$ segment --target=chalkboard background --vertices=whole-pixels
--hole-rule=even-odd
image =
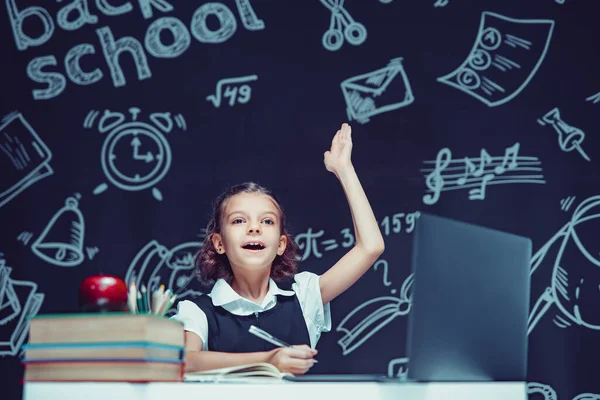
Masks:
[[[6,0],[0,23],[0,44],[3,54],[0,141],[0,360],[4,399],[21,397],[20,346],[27,341],[27,318],[39,313],[76,312],[78,285],[87,276],[99,273],[138,277],[141,283],[157,277],[180,294],[180,299],[197,297],[203,290],[191,279],[190,255],[197,249],[214,197],[231,184],[253,180],[274,190],[281,198],[293,233],[304,251],[301,269],[323,274],[352,244],[352,221],[340,184],[323,166],[323,154],[342,121],[353,125],[353,160],[386,240],[386,251],[356,285],[332,302],[333,328],[319,341],[319,363],[314,373],[405,373],[405,330],[411,303],[410,248],[415,219],[424,211],[531,237],[534,244],[531,281],[532,305],[528,378],[531,399],[598,399],[597,361],[600,356],[598,209],[600,203],[598,117],[600,110],[597,2],[568,0],[419,0],[319,0],[306,1],[222,0],[218,2],[159,0],[42,2],[23,0]],[[358,335],[352,328],[387,305],[393,312]]]

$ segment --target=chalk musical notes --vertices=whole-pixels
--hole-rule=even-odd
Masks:
[[[444,185],[444,180],[441,174],[442,171],[446,169],[452,160],[451,157],[451,151],[447,148],[443,148],[438,153],[436,160],[436,168],[426,177],[426,184],[428,188],[433,194],[427,194],[423,196],[423,202],[428,205],[436,204],[440,196],[440,193]]]
[[[247,83],[258,79],[258,75],[249,75],[247,76],[222,79],[217,82],[215,93],[206,97],[207,101],[211,101],[216,108],[220,107],[223,98],[229,98],[228,106],[232,106],[236,103],[245,104],[249,102],[251,98],[251,87]]]
[[[425,161],[424,164],[435,164],[434,168],[425,168],[420,170],[425,174],[425,181],[427,188],[427,192],[423,197],[424,204],[431,205],[436,203],[439,199],[442,191],[447,191],[461,189],[469,189],[469,200],[484,200],[487,186],[497,184],[523,183],[544,184],[545,182],[542,172],[541,163],[537,157],[518,156],[520,145],[518,142],[506,148],[503,156],[491,156],[486,149],[482,147],[479,158],[465,157],[461,159],[452,160],[452,154],[450,148],[442,148],[438,153],[435,161]],[[511,175],[504,175],[510,170]]]
[[[543,126],[550,125],[555,130],[558,135],[560,149],[566,152],[570,152],[574,150],[577,150],[585,160],[590,161],[589,156],[585,153],[581,147],[581,144],[585,137],[585,133],[580,129],[566,123],[561,119],[560,110],[555,107],[547,113],[540,119],[536,122]]]

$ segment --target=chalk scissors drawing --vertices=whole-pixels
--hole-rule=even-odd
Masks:
[[[598,289],[600,282],[600,255],[596,239],[598,234],[600,221],[600,194],[586,199],[579,204],[573,213],[571,220],[567,223],[534,254],[531,261],[531,276],[538,269],[553,246],[559,243],[558,253],[554,259],[550,259],[552,271],[550,284],[536,301],[530,313],[528,324],[528,334],[530,334],[543,316],[554,304],[560,313],[553,322],[558,326],[564,328],[575,324],[594,330],[600,330],[600,316],[594,308],[600,303],[600,293]]]
[[[428,193],[423,196],[423,203],[429,205],[435,204],[439,199],[442,191],[469,189],[469,200],[484,200],[486,195],[486,187],[490,185],[523,183],[536,184],[545,184],[540,161],[537,157],[519,156],[520,144],[518,143],[506,148],[504,156],[491,156],[484,147],[480,152],[480,157],[476,158],[465,157],[460,159],[453,160],[450,148],[444,148],[439,151],[435,161],[423,161],[428,165],[434,164],[434,168],[424,168],[420,171],[425,174],[425,181]]]

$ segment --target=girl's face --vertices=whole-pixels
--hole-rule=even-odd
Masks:
[[[240,193],[229,199],[222,215],[221,226],[221,234],[214,234],[212,240],[218,254],[226,254],[234,271],[239,268],[251,270],[258,270],[271,267],[273,261],[277,255],[282,255],[286,247],[287,239],[280,231],[280,213],[279,209],[271,197],[260,193]]]

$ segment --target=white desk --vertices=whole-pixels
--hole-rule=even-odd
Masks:
[[[368,400],[527,400],[527,382],[503,383],[414,383],[410,382],[394,383],[359,382],[349,383],[280,382],[271,383],[202,383],[196,382],[136,384],[132,383],[62,383],[46,382],[24,383],[23,400],[170,400],[218,399],[263,400],[269,399],[300,400],[349,400],[353,399]]]

